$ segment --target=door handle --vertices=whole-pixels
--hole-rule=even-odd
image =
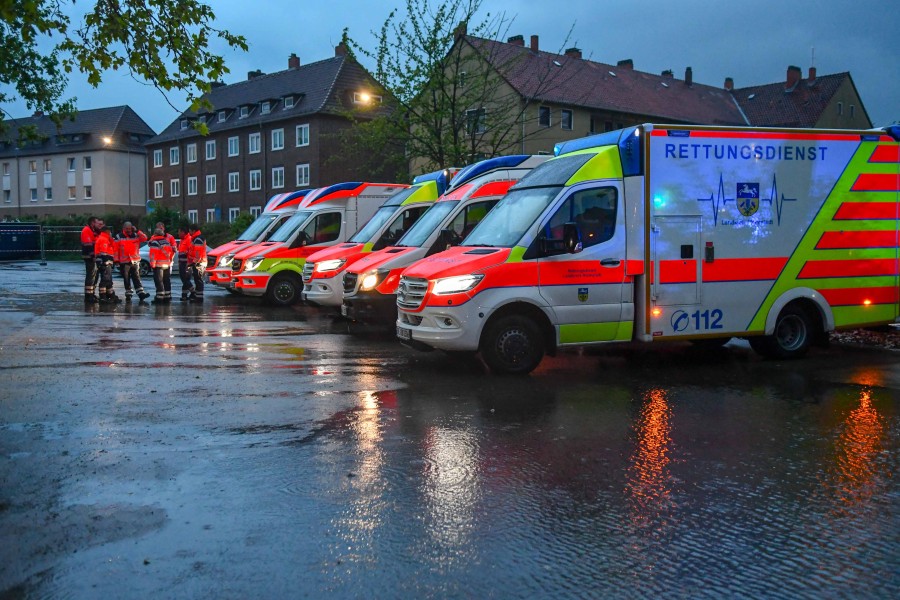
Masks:
[[[619,266],[622,261],[618,259],[610,258],[600,260],[601,266],[614,267]]]

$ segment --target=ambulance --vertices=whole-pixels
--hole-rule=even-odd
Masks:
[[[484,160],[464,168],[454,178],[450,188],[395,245],[367,254],[348,268],[343,278],[343,302],[340,313],[352,321],[394,323],[397,316],[396,291],[400,276],[406,267],[424,257],[434,254],[460,242],[490,210],[517,180],[551,157],[543,156],[515,155]]]
[[[762,356],[784,359],[799,357],[833,330],[897,323],[900,303],[900,227],[900,127],[868,131],[768,129],[646,124],[560,144],[554,157],[524,177],[459,246],[408,266],[399,283],[397,335],[407,346],[479,353],[494,372],[528,373],[558,348],[629,341],[696,340],[707,345],[723,344],[732,337],[745,337]]]
[[[311,190],[304,189],[288,193],[274,195],[269,200],[261,213],[247,229],[234,240],[219,246],[209,252],[208,259],[208,264],[213,265],[207,271],[211,283],[228,289],[232,288],[231,263],[236,252],[252,244],[264,241],[272,234],[292,215],[296,208]]]
[[[244,295],[264,297],[275,305],[288,306],[299,300],[302,289],[301,275],[306,257],[326,247],[341,243],[361,224],[367,222],[386,199],[409,188],[403,184],[347,182],[313,190],[307,194],[289,219],[265,241],[241,250],[233,257],[231,274],[233,290]]]
[[[410,188],[388,199],[369,221],[345,243],[319,251],[308,257],[302,273],[303,285],[302,300],[316,306],[337,308],[341,305],[343,292],[342,279],[345,269],[365,255],[396,243],[403,235],[425,212],[446,189],[455,170],[450,169],[417,176]]]

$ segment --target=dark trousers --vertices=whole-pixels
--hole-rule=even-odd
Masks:
[[[191,275],[193,279],[194,285],[196,291],[195,296],[198,299],[202,299],[204,290],[204,269],[193,263],[190,267]]]
[[[85,278],[84,291],[85,295],[93,295],[95,290],[97,271],[97,266],[94,257],[83,257],[85,265]]]
[[[107,260],[98,262],[99,277],[99,291],[100,295],[109,294],[113,292],[113,262],[108,260]]]
[[[167,266],[168,267],[154,267],[154,281],[156,292],[155,298],[158,300],[171,299],[171,268]]]
[[[133,292],[142,293],[144,290],[140,275],[140,270],[139,265],[131,262],[120,263],[120,272],[124,281],[125,294],[126,296],[131,296]]]
[[[182,299],[186,299],[189,293],[193,292],[194,288],[191,282],[191,272],[187,265],[187,261],[179,260],[178,264],[179,268],[179,275],[182,285],[182,290],[181,295]]]

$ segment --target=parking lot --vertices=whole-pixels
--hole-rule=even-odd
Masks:
[[[0,263],[0,596],[5,597],[607,597],[890,597],[900,587],[896,558],[900,553],[900,361],[896,350],[835,344],[796,362],[765,361],[738,340],[711,356],[683,345],[611,347],[548,358],[527,378],[491,376],[480,362],[409,350],[377,331],[355,331],[313,307],[275,308],[216,289],[200,304],[84,306],[81,263]]]

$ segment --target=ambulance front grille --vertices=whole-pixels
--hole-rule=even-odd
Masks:
[[[234,260],[233,260],[231,268],[233,272],[238,273],[241,271],[243,264],[243,260],[241,259],[236,259]]]
[[[401,276],[399,285],[397,291],[397,303],[400,308],[411,310],[418,309],[424,300],[428,285],[428,281],[424,279]]]
[[[315,265],[313,262],[307,261],[304,265],[302,272],[302,278],[305,283],[308,283],[311,279]]]
[[[343,275],[343,289],[344,293],[348,294],[352,294],[356,291],[356,287],[358,279],[358,273],[348,272]]]

